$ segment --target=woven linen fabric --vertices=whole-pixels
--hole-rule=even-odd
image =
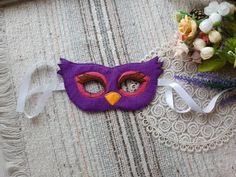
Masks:
[[[125,112],[117,110],[100,113],[86,113],[75,107],[69,100],[65,92],[55,92],[49,101],[43,113],[35,119],[29,121],[25,116],[15,112],[17,95],[20,81],[27,67],[37,62],[58,64],[60,57],[64,57],[76,62],[93,62],[110,66],[139,61],[152,50],[170,41],[174,41],[174,35],[178,29],[172,15],[178,9],[189,9],[201,5],[206,5],[210,1],[188,0],[95,0],[34,0],[10,5],[1,9],[0,22],[0,66],[0,132],[3,138],[3,153],[6,159],[9,175],[17,177],[82,177],[89,176],[93,177],[132,176],[175,177],[179,176],[184,177],[221,177],[225,176],[232,177],[236,175],[236,141],[235,137],[231,137],[228,142],[213,150],[189,153],[162,145],[161,139],[151,134],[147,127],[153,119],[148,119],[148,123],[140,119],[139,112]],[[46,70],[37,70],[33,77],[33,86],[48,83],[50,79],[50,72]],[[165,102],[156,102],[155,109],[156,121],[161,114],[166,120],[169,116],[164,115],[162,110],[158,110],[158,104],[164,109]],[[216,115],[217,119],[224,118],[225,113]],[[204,101],[204,95],[209,93],[198,93]],[[28,108],[33,108],[34,98]],[[194,92],[203,92],[195,88]],[[179,69],[178,63],[173,67]],[[236,116],[230,112],[230,116]],[[169,58],[167,62],[173,61]]]

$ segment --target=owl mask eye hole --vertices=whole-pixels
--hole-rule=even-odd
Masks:
[[[123,95],[128,96],[134,96],[139,94],[143,92],[146,87],[147,84],[149,80],[149,77],[140,72],[136,71],[128,71],[124,73],[120,76],[120,77],[118,81],[118,86],[116,86],[120,89],[120,93]]]
[[[105,77],[101,74],[97,72],[87,72],[80,75],[76,76],[75,75],[75,79],[77,87],[81,93],[85,96],[90,97],[94,97],[92,98],[98,97],[104,94],[106,87],[107,83]]]
[[[102,83],[96,80],[93,80],[91,81],[86,82],[82,85],[84,85],[84,89],[91,94],[99,93],[100,92],[104,90],[104,86],[101,84]]]

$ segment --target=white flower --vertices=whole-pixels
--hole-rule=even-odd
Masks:
[[[201,49],[200,54],[201,58],[204,60],[210,59],[214,54],[214,48],[212,47],[205,47]]]
[[[209,17],[209,18],[212,22],[214,26],[219,24],[220,23],[222,19],[221,15],[220,15],[217,13],[212,13]]]
[[[189,51],[189,50],[188,46],[184,43],[182,41],[178,41],[177,45],[174,49],[175,52],[174,57],[184,55],[182,54],[187,55]]]
[[[212,26],[214,26],[218,25],[221,21],[222,20],[222,16],[233,15],[236,9],[236,8],[234,5],[227,2],[223,2],[219,4],[217,1],[212,1],[214,2],[210,2],[208,6],[204,8],[204,13],[209,16],[209,18],[201,22],[199,27],[202,32],[207,33],[214,27]]]
[[[193,45],[195,49],[200,51],[202,48],[206,47],[206,43],[203,39],[197,38],[196,38],[193,43]]]
[[[222,40],[222,36],[221,35],[218,31],[214,30],[210,32],[208,36],[211,43],[217,43],[221,41]]]
[[[204,8],[204,13],[209,16],[214,13],[217,13],[221,15],[222,16],[226,16],[230,14],[233,14],[235,10],[235,6],[227,2],[223,2],[219,4],[217,1],[212,1],[214,2],[210,2],[208,6]]]
[[[209,16],[213,13],[216,12],[217,12],[217,11],[219,7],[219,3],[216,1],[212,1],[214,2],[210,2],[208,6],[204,8],[204,13]]]
[[[220,15],[222,16],[226,16],[230,14],[230,4],[226,2],[222,2],[219,6],[218,10],[217,10]]]
[[[199,27],[202,32],[207,33],[211,31],[213,27],[213,23],[210,19],[206,19],[204,20],[200,23]]]

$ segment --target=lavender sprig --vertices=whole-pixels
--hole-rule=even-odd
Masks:
[[[199,79],[192,77],[177,75],[174,76],[175,79],[183,81],[189,84],[195,85],[201,87],[205,86],[204,85],[204,83]]]
[[[228,96],[228,97],[221,100],[220,104],[221,106],[225,106],[236,103],[236,95],[231,95],[233,96]]]
[[[231,77],[226,75],[221,75],[209,72],[200,72],[202,73],[197,73],[196,76],[199,77],[210,79],[222,80],[226,80],[230,82],[236,82],[236,78]]]
[[[217,74],[211,73],[199,73],[195,75],[197,76],[189,77],[191,76],[186,76],[174,75],[175,79],[184,81],[185,82],[189,84],[195,85],[201,87],[205,87],[213,89],[222,90],[232,88],[236,88],[236,78],[231,77],[227,76],[221,76]]]

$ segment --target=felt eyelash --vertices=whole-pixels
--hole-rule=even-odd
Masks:
[[[85,84],[89,82],[94,81],[100,83],[105,89],[106,85],[104,81],[102,81],[104,80],[96,76],[87,74],[84,74],[76,77],[77,82],[82,83],[80,84]]]
[[[118,86],[116,87],[121,88],[122,83],[123,83],[128,80],[133,80],[138,82],[141,83],[145,81],[144,79],[145,75],[139,72],[136,72],[132,74],[126,74],[122,76],[121,77],[118,82]]]

